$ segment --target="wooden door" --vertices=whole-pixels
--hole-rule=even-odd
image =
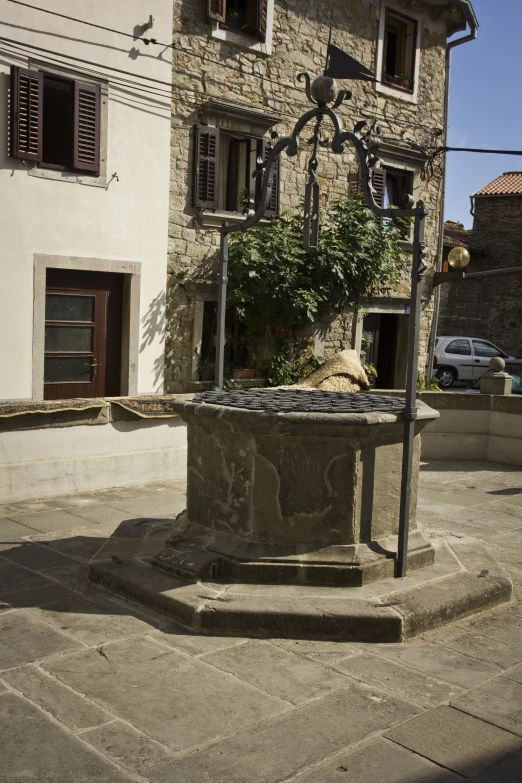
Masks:
[[[122,285],[121,275],[81,272],[66,270],[48,270],[46,296],[45,321],[44,399],[62,399],[115,396],[120,393]]]

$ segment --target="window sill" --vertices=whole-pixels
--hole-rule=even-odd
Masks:
[[[377,93],[386,95],[408,103],[416,104],[418,103],[417,92],[417,85],[412,92],[407,92],[403,89],[399,87],[394,87],[390,84],[386,83],[376,83],[375,89]]]
[[[108,184],[107,176],[94,177],[87,174],[81,174],[77,172],[58,170],[47,168],[41,168],[33,164],[28,170],[30,176],[51,180],[91,186],[98,187],[106,189]]]
[[[195,222],[202,228],[219,229],[225,222],[229,225],[237,225],[245,222],[245,217],[240,213],[235,212],[219,211],[212,212],[202,211],[195,218]],[[267,218],[263,218],[256,227],[261,228],[271,225],[272,221]]]

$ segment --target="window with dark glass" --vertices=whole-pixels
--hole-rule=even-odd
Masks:
[[[244,367],[249,357],[249,353],[246,326],[239,318],[234,308],[230,306],[226,309],[225,320],[225,326],[227,337],[225,348],[225,367],[229,373],[233,367]],[[207,300],[204,304],[200,351],[200,374],[214,371],[216,355],[217,302]]]
[[[100,85],[74,80],[43,72],[24,69],[13,65],[11,69],[10,117],[11,121],[10,138],[10,156],[23,160],[32,161],[43,167],[89,173],[95,176],[99,176],[100,156]]]
[[[96,294],[84,295],[77,293],[48,292],[46,296],[45,319],[45,342],[44,383],[92,383],[95,369],[94,338],[96,302]]]
[[[400,207],[404,196],[411,194],[413,189],[413,177],[412,172],[387,166],[385,167],[386,174],[384,192],[384,204],[385,208],[394,207]]]
[[[475,355],[481,357],[485,357],[492,358],[498,356],[504,356],[503,352],[501,351],[493,345],[487,342],[479,340],[473,340],[473,347]]]
[[[246,207],[255,208],[261,203],[263,174],[254,179],[253,174],[267,157],[272,147],[270,140],[263,138],[251,137],[241,133],[198,124],[194,130],[195,135],[193,205],[208,209],[215,209],[233,212],[242,212]],[[267,217],[277,215],[279,211],[279,171],[280,161],[277,160],[272,171],[273,175],[268,204],[265,214]]]
[[[268,0],[207,0],[208,6],[207,11],[210,18],[219,22],[222,27],[251,35],[264,41],[266,37],[268,4]]]
[[[417,28],[417,22],[397,12],[387,9],[385,24],[383,62],[382,82],[408,92],[413,92],[414,86]]]
[[[459,340],[454,340],[448,344],[445,352],[458,355],[471,356],[471,349],[470,345],[469,340],[465,339],[461,339]]]

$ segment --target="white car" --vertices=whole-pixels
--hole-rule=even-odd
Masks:
[[[470,381],[478,379],[488,369],[490,358],[498,356],[508,360],[513,358],[489,341],[477,338],[456,336],[437,337],[434,353],[433,369],[441,387],[445,389],[451,387],[456,380],[463,381]]]

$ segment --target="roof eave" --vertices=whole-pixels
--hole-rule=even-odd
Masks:
[[[438,8],[440,16],[446,19],[448,34],[449,37],[458,32],[465,31],[468,25],[472,33],[478,29],[479,25],[471,0],[427,0],[428,4]]]

